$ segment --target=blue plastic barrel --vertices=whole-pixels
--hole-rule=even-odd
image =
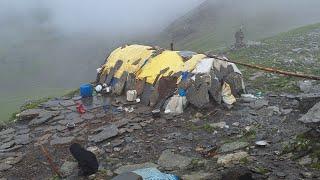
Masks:
[[[80,94],[83,98],[90,97],[92,96],[93,92],[93,86],[90,84],[82,84],[80,87]]]

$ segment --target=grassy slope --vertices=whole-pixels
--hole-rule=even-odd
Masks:
[[[261,40],[262,45],[248,48],[228,53],[229,58],[235,60],[253,64],[257,64],[289,71],[307,74],[311,74],[320,76],[320,53],[319,49],[320,35],[320,23],[298,28],[287,32],[281,33],[275,36]],[[257,71],[247,68],[241,67],[247,82],[254,88],[260,91],[274,91],[297,92],[298,90],[295,82],[302,79],[270,74],[266,74],[251,81],[249,78],[253,76]],[[295,52],[292,50],[297,48],[302,48],[301,52]]]
[[[288,9],[286,3],[273,0],[262,2],[254,2],[249,0],[239,1],[230,0],[222,1],[207,0],[202,4],[185,15],[175,21],[170,25],[166,29],[159,38],[159,44],[164,47],[168,47],[171,41],[174,41],[176,49],[193,50],[193,51],[202,52],[210,50],[217,50],[229,47],[234,43],[234,34],[242,25],[247,40],[253,40],[260,39],[276,35],[281,32],[287,31],[291,29],[317,22],[319,22],[320,16],[319,12],[315,7],[320,3],[313,0],[307,3],[297,0],[293,0],[292,4],[292,8]],[[294,10],[304,6],[311,11],[309,12],[305,12],[297,14]]]

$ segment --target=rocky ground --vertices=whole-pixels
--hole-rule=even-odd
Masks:
[[[156,167],[161,171],[178,175],[186,180],[209,179],[220,179],[223,174],[231,172],[237,174],[243,173],[245,169],[251,173],[255,179],[320,179],[319,144],[317,140],[320,134],[316,130],[310,131],[314,124],[306,124],[298,120],[311,108],[302,105],[305,103],[310,106],[310,102],[320,101],[315,97],[308,97],[310,101],[303,101],[301,96],[296,96],[281,94],[265,94],[258,99],[248,97],[239,99],[235,106],[230,110],[221,105],[212,104],[202,109],[197,109],[189,106],[182,115],[176,116],[162,114],[158,117],[153,117],[151,113],[152,109],[141,104],[129,104],[120,97],[114,98],[110,96],[98,96],[88,99],[82,99],[78,97],[53,99],[41,104],[37,109],[31,109],[20,113],[19,118],[16,122],[1,130],[0,135],[0,179],[59,179],[51,170],[46,157],[41,150],[41,146],[48,150],[54,162],[66,179],[80,179],[77,175],[77,164],[69,152],[69,145],[73,142],[78,142],[96,154],[100,162],[99,172],[89,178],[94,179],[109,179],[118,174],[139,168],[150,167]],[[76,110],[77,102],[84,103],[87,112],[81,115]],[[76,127],[70,131],[67,127],[67,123],[75,123]],[[307,118],[320,111],[318,108],[313,114],[309,113]],[[313,132],[311,136],[309,132]]]

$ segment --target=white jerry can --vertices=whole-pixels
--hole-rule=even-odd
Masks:
[[[135,90],[128,90],[127,93],[127,101],[131,102],[136,101],[137,97],[137,91]]]

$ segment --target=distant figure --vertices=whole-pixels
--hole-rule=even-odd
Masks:
[[[80,144],[76,143],[75,143],[71,145],[69,149],[73,157],[78,161],[78,165],[80,169],[80,171],[79,175],[85,176],[89,176],[96,173],[98,170],[99,164],[95,155],[95,154],[89,151],[88,151],[82,147],[81,146]]]
[[[235,33],[235,38],[236,40],[235,45],[235,49],[239,49],[244,47],[246,46],[244,42],[244,34],[242,30],[242,28],[240,28],[240,30]]]

